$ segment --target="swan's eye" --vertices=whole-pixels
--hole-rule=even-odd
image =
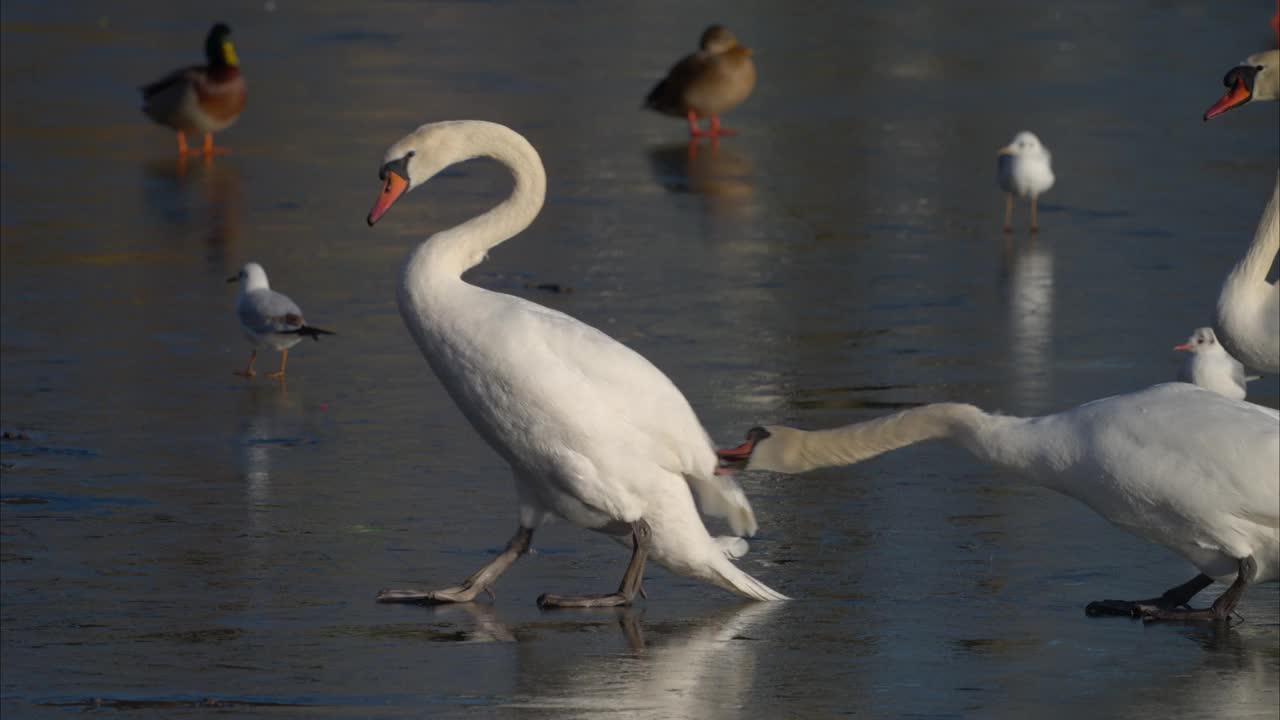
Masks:
[[[410,150],[412,151],[408,151],[405,157],[407,158],[411,158],[415,156],[416,155],[416,151]]]

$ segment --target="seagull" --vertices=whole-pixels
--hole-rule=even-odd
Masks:
[[[253,347],[246,369],[233,373],[245,377],[256,376],[253,366],[258,348],[265,345],[280,351],[282,356],[279,371],[269,374],[270,379],[284,379],[288,349],[301,341],[303,337],[310,337],[317,341],[320,335],[335,335],[330,331],[307,325],[297,304],[284,294],[271,290],[265,270],[256,261],[245,264],[237,275],[228,278],[227,283],[240,281],[241,287],[237,305],[237,314],[242,330]]]
[[[1037,197],[1053,186],[1055,178],[1051,168],[1051,155],[1033,132],[1023,131],[1017,134],[1009,144],[998,151],[997,181],[1006,195],[1006,209],[1003,229],[1007,234],[1011,229],[1014,195],[1030,198],[1030,232],[1037,232]]]
[[[1235,400],[1243,400],[1246,395],[1246,382],[1259,376],[1246,376],[1243,365],[1230,355],[1217,340],[1215,333],[1209,326],[1196,329],[1186,342],[1172,348],[1177,351],[1187,351],[1189,355],[1176,377],[1180,381],[1194,384]]]

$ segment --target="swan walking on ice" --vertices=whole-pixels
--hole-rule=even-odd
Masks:
[[[707,581],[754,600],[781,600],[786,598],[736,567],[727,556],[745,550],[742,540],[719,541],[709,534],[698,513],[694,492],[704,512],[726,517],[734,533],[750,535],[758,529],[751,505],[734,479],[717,475],[715,448],[683,395],[662,372],[639,354],[596,329],[559,312],[511,295],[492,292],[462,281],[461,274],[481,262],[489,250],[527,228],[543,205],[546,178],[539,155],[522,136],[501,125],[476,120],[425,124],[387,149],[379,174],[384,188],[367,220],[372,226],[399,198],[452,164],[484,156],[506,165],[515,179],[511,196],[486,213],[425,239],[411,252],[402,273],[397,300],[401,315],[435,374],[472,426],[513,468],[519,511],[518,529],[503,552],[460,585],[440,590],[384,590],[377,598],[383,602],[467,602],[489,587],[529,547],[534,530],[554,515],[612,536],[632,546],[632,557],[617,592],[587,596],[540,596],[543,607],[626,606],[640,590],[644,565],[649,557],[675,572]]]

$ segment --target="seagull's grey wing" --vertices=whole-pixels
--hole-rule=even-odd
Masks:
[[[244,295],[237,308],[240,321],[245,328],[257,334],[288,332],[295,331],[304,324],[302,311],[291,299],[280,293],[269,290],[256,290]]]
[[[1231,376],[1233,383],[1245,390],[1247,382],[1252,378],[1246,376],[1244,367],[1241,363],[1231,358]]]

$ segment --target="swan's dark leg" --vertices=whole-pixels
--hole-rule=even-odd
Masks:
[[[1086,608],[1086,614],[1090,616],[1138,616],[1140,607],[1160,607],[1171,609],[1185,605],[1198,593],[1214,581],[1206,575],[1200,574],[1188,582],[1168,590],[1160,597],[1137,601],[1107,600],[1092,602]]]
[[[646,543],[651,528],[641,519],[632,524],[633,534],[633,554],[627,569],[617,591],[611,594],[579,596],[561,596],[545,594],[538,598],[538,606],[545,608],[578,608],[626,606],[630,605],[636,594],[642,592],[641,584],[645,562],[647,557]]]
[[[1225,592],[1215,600],[1209,608],[1200,609],[1184,608],[1167,608],[1156,606],[1139,606],[1138,613],[1144,621],[1223,621],[1228,619],[1257,570],[1256,561],[1251,556],[1238,560],[1238,576]]]
[[[488,591],[490,585],[522,555],[529,551],[533,529],[521,526],[510,540],[502,553],[458,586],[435,591],[392,589],[382,590],[377,597],[377,602],[392,603],[422,603],[429,604],[471,602],[480,592]]]

